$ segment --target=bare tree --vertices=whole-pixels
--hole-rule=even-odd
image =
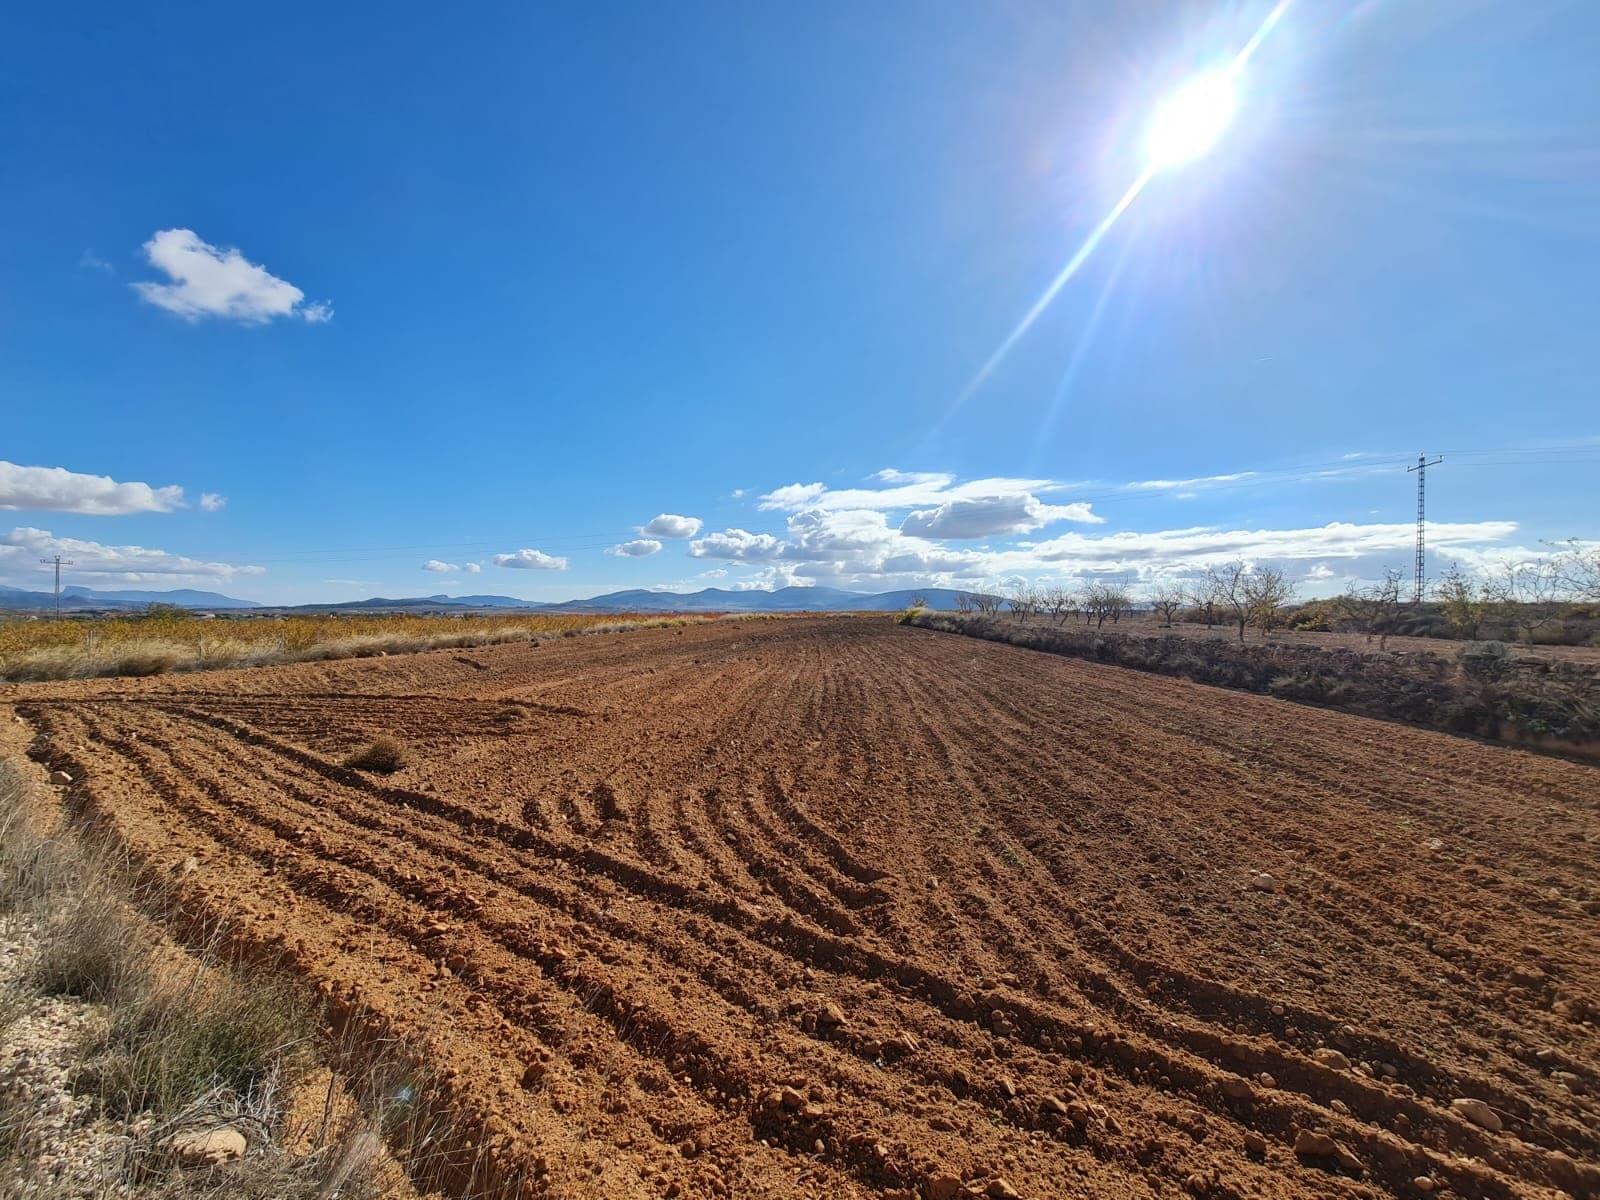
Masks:
[[[1094,623],[1097,628],[1103,627],[1107,614],[1107,603],[1104,584],[1100,582],[1095,582],[1088,585],[1083,592],[1083,607],[1086,623]]]
[[[1506,565],[1503,583],[1507,614],[1525,643],[1531,645],[1537,631],[1560,614],[1563,586],[1560,566],[1555,560],[1547,558],[1524,563]]]
[[[1131,597],[1127,584],[1119,580],[1099,580],[1084,589],[1082,601],[1087,621],[1092,621],[1097,629],[1102,628],[1108,619],[1115,625],[1129,610],[1131,605]]]
[[[1575,538],[1555,545],[1567,547],[1555,556],[1555,573],[1560,589],[1573,600],[1583,603],[1600,602],[1600,545],[1579,543]]]
[[[1030,585],[1022,584],[1014,587],[1006,600],[1012,613],[1019,621],[1026,621],[1029,616],[1039,611],[1040,602],[1037,590]]]
[[[1209,629],[1215,626],[1218,618],[1218,605],[1215,589],[1208,573],[1191,583],[1183,592],[1184,599],[1193,611],[1194,618],[1203,623]]]
[[[1041,595],[1043,605],[1057,623],[1061,624],[1075,603],[1075,595],[1068,589],[1058,584],[1043,591]]]
[[[1366,641],[1370,643],[1375,634],[1379,637],[1380,649],[1384,648],[1400,609],[1403,592],[1404,572],[1394,568],[1386,568],[1382,579],[1364,588],[1358,589],[1336,598],[1336,603],[1340,609],[1365,635]]]
[[[1283,608],[1294,599],[1296,588],[1281,568],[1258,566],[1243,577],[1243,589],[1247,613],[1250,620],[1265,636],[1284,622]]]
[[[1133,608],[1133,594],[1126,578],[1108,581],[1104,586],[1106,611],[1113,624],[1117,624],[1121,617],[1130,614]]]
[[[1228,613],[1237,624],[1239,641],[1243,642],[1251,614],[1250,604],[1246,592],[1244,581],[1248,573],[1246,565],[1241,559],[1206,568],[1199,586],[1207,601],[1216,608]]]
[[[958,612],[965,614],[971,613],[975,609],[974,598],[969,592],[962,591],[956,593],[954,599]]]
[[[1173,585],[1164,583],[1152,588],[1150,595],[1150,604],[1153,613],[1163,621],[1164,627],[1171,628],[1174,618],[1185,604],[1185,596],[1182,590]]]

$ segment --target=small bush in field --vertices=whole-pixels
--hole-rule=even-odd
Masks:
[[[406,765],[406,751],[402,744],[390,737],[385,736],[377,738],[353,752],[345,760],[344,765],[350,768],[384,774],[396,772]]]

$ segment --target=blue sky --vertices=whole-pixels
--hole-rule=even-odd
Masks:
[[[1210,156],[1154,177],[993,371],[979,373],[1144,167],[1144,130],[1157,103],[1192,73],[1229,61],[1269,17],[1269,3],[886,3],[482,6],[471,17],[433,5],[348,6],[32,5],[11,16],[0,64],[0,584],[48,585],[39,557],[64,550],[87,586],[202,586],[271,602],[474,591],[554,600],[624,587],[765,586],[807,580],[863,590],[1118,573],[1180,576],[1222,556],[1284,563],[1310,595],[1409,561],[1416,453],[1444,453],[1428,484],[1437,556],[1481,567],[1539,550],[1541,539],[1599,537],[1600,9],[1587,3],[1364,0],[1290,3],[1240,73],[1238,116]]]

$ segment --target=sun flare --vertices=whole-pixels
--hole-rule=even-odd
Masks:
[[[1150,168],[1158,170],[1176,168],[1203,156],[1215,145],[1232,121],[1237,102],[1232,71],[1215,70],[1193,77],[1162,103],[1152,118],[1145,141],[1145,152]]]

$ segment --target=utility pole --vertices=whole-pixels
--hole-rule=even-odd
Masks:
[[[1429,462],[1425,454],[1420,454],[1416,465],[1407,468],[1408,472],[1415,471],[1418,476],[1417,505],[1417,519],[1414,592],[1413,603],[1420,603],[1423,597],[1425,582],[1425,475],[1427,467],[1443,462],[1442,455]]]
[[[61,588],[61,567],[65,565],[70,566],[75,564],[73,560],[63,559],[59,554],[49,558],[41,558],[40,562],[45,565],[54,565],[55,588],[55,619],[58,623],[61,618],[60,604]]]

